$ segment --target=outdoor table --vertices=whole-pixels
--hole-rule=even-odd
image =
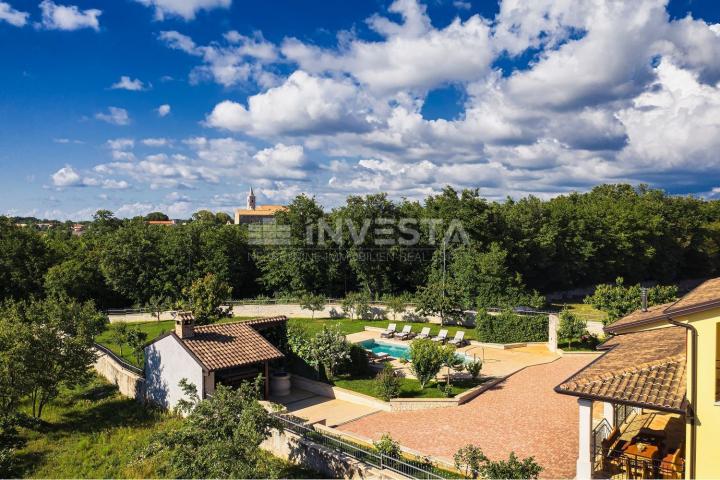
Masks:
[[[631,470],[637,476],[641,478],[648,478],[648,474],[652,478],[657,478],[656,466],[654,461],[659,454],[659,446],[646,443],[643,451],[639,451],[637,442],[633,442],[623,447],[623,456],[628,469],[629,474]],[[646,469],[647,465],[651,468]]]

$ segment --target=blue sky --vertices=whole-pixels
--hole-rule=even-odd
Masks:
[[[243,204],[248,185],[254,185],[260,203],[282,203],[302,192],[314,195],[328,208],[341,203],[346,195],[386,191],[394,197],[420,199],[448,185],[477,188],[493,199],[532,194],[547,197],[605,182],[649,183],[675,193],[692,193],[712,198],[720,193],[720,5],[711,0],[640,0],[636,2],[480,0],[416,2],[412,0],[351,2],[202,0],[80,0],[58,1],[0,0],[0,163],[2,167],[0,213],[83,220],[102,207],[127,217],[159,209],[182,218],[201,208],[228,211]]]

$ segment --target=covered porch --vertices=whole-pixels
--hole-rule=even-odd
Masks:
[[[686,341],[684,328],[671,327],[618,335],[598,347],[606,353],[556,387],[556,392],[578,397],[578,456],[576,466],[576,479],[600,478],[685,478],[685,431],[688,402],[686,396]]]
[[[589,467],[585,463],[589,463],[590,478],[630,479],[651,478],[679,479],[685,477],[685,418],[684,414],[643,408],[625,404],[594,401],[580,398],[581,419],[584,408],[591,409],[591,422],[593,427],[588,438],[581,438],[578,462],[578,470]],[[586,451],[587,459],[583,458]]]

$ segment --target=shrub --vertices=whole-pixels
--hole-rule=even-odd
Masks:
[[[620,318],[635,310],[641,308],[641,284],[625,287],[623,277],[618,277],[614,285],[610,284],[603,284],[597,285],[593,295],[588,296],[584,299],[584,303],[606,312],[608,316],[606,321],[611,322]],[[664,286],[658,285],[647,290],[647,304],[650,306],[661,304],[676,300],[678,292],[677,286]]]
[[[420,339],[411,343],[409,352],[411,360],[411,370],[418,380],[423,389],[430,381],[434,379],[444,365],[447,357],[447,349],[453,350],[451,346],[442,346],[437,343],[429,339]]]
[[[354,376],[362,376],[367,375],[370,371],[370,366],[367,353],[360,345],[354,344],[350,344],[349,359],[347,363],[347,371]]]
[[[496,316],[491,315],[483,310],[479,310],[477,315],[476,322],[477,340],[481,342],[496,343],[541,342],[547,340],[548,334],[548,319],[547,315],[518,315],[509,311],[505,311]]]
[[[477,379],[480,375],[483,364],[482,360],[474,360],[465,365],[467,370],[471,375],[473,380]]]
[[[377,376],[375,380],[375,388],[377,393],[385,402],[400,395],[400,379],[390,364],[386,363],[382,371]]]
[[[380,453],[387,456],[395,458],[399,458],[401,453],[400,445],[395,441],[392,438],[389,433],[384,433],[379,441],[373,443],[376,450]]]
[[[326,298],[321,295],[316,295],[309,293],[307,293],[302,296],[300,300],[301,304],[301,308],[312,311],[312,318],[314,319],[315,312],[321,310],[325,308],[326,302]]]
[[[454,459],[455,467],[459,470],[464,470],[465,476],[471,478],[477,478],[481,466],[487,459],[480,448],[470,444],[468,444],[457,451],[454,455]]]
[[[587,333],[587,326],[586,322],[565,308],[560,314],[559,319],[560,319],[558,331],[558,336],[563,339],[567,340],[568,344],[568,348],[572,346],[572,339],[579,338]]]

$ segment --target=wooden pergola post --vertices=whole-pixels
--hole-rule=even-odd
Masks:
[[[265,379],[264,384],[264,396],[265,400],[269,399],[270,393],[269,372],[269,362],[265,360],[264,365],[264,375]]]

